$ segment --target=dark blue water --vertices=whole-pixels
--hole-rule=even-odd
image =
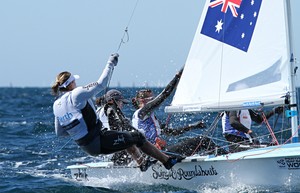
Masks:
[[[218,187],[202,186],[199,190],[191,191],[184,190],[164,185],[122,184],[104,188],[83,187],[76,184],[72,179],[69,171],[66,167],[79,161],[84,162],[89,162],[100,158],[95,158],[88,156],[79,149],[76,144],[68,139],[60,139],[55,136],[54,129],[52,109],[54,98],[50,94],[50,88],[0,88],[0,188],[0,192],[5,193],[10,193],[15,192],[20,193],[43,192],[47,193],[52,192],[84,192],[88,193],[97,192],[110,193],[114,192],[143,193],[156,193],[160,192],[173,193],[190,193],[201,192],[205,193],[220,192],[280,192],[280,190],[261,189],[257,187],[234,186],[232,187]],[[186,124],[201,119],[205,120],[209,124],[212,120],[212,114],[204,113],[205,114],[172,115],[169,122],[175,127],[181,124]],[[166,122],[168,115],[164,114],[163,110],[165,105],[171,103],[169,98],[157,111],[157,115],[162,122]],[[135,96],[136,88],[120,88],[127,99]],[[133,107],[129,106],[124,108],[124,112],[126,116],[130,117],[134,111]],[[175,141],[197,133],[206,132],[205,131],[193,131],[179,138],[173,139]],[[222,132],[220,127],[214,135],[218,136]],[[156,95],[162,89],[156,89],[155,91]]]

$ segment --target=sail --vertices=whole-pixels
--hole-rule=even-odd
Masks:
[[[213,0],[208,0],[204,7],[196,33],[188,55],[183,73],[172,102],[170,106],[165,109],[168,112],[218,111],[228,109],[252,108],[263,105],[268,106],[283,104],[286,96],[290,91],[289,83],[290,81],[290,52],[285,0],[231,0],[227,1]]]

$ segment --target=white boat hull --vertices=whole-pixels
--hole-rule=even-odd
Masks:
[[[91,163],[82,165],[73,165],[68,167],[71,171],[73,178],[84,185],[90,186],[90,179],[93,179],[93,186],[102,186],[104,181],[113,181],[118,182],[133,183],[135,182],[149,184],[165,184],[181,188],[194,190],[199,188],[204,185],[214,184],[221,185],[232,185],[237,183],[246,185],[286,187],[300,186],[300,144],[287,144],[289,145],[267,147],[267,148],[254,149],[243,152],[219,156],[197,156],[189,157],[174,166],[171,170],[167,170],[159,163],[152,166],[145,172],[141,172],[137,167],[114,167],[112,162],[107,162]]]

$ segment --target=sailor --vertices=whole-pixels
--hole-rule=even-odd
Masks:
[[[159,95],[154,98],[152,90],[148,89],[139,90],[134,98],[132,98],[132,102],[133,106],[137,109],[134,113],[132,119],[132,125],[136,128],[143,132],[148,140],[162,150],[166,146],[166,142],[160,138],[161,130],[161,125],[159,121],[154,114],[154,110],[160,106],[172,93],[176,87],[180,79],[183,69],[181,69],[175,76],[167,86]]]
[[[123,95],[120,91],[115,89],[111,89],[104,95],[97,98],[96,98],[97,114],[99,118],[103,125],[102,129],[103,131],[110,130],[125,131],[123,130],[131,131],[132,126],[127,126],[124,124],[131,124],[129,120],[127,118],[120,114],[121,115],[115,114],[119,111],[122,110],[124,104],[129,104],[130,102],[129,100],[125,99]],[[124,150],[125,151],[115,152],[111,158],[111,161],[113,161],[115,165],[120,165],[122,166],[130,164],[132,161],[132,159],[128,153]],[[152,163],[147,163],[147,159],[140,167],[140,168],[145,167],[141,170],[146,170],[151,164]],[[111,119],[108,119],[108,115],[109,117]],[[122,122],[126,121],[126,123]]]
[[[255,145],[259,145],[260,143],[257,138],[255,133],[251,130],[252,121],[257,122],[255,123],[261,124],[264,120],[261,114],[261,113],[258,112],[251,109],[242,109],[244,110],[234,111],[228,111],[224,112],[222,119],[222,124],[223,134],[227,141],[231,143],[229,147],[230,152],[234,152],[241,151],[240,144],[245,145],[253,144]],[[284,111],[282,107],[278,107],[276,108],[275,108],[271,111],[267,112],[265,116],[268,119],[276,113],[276,114],[280,114]]]
[[[58,97],[53,104],[53,110],[55,118],[55,131],[58,136],[65,136],[69,135],[80,147],[84,151],[90,155],[95,156],[102,154],[109,154],[126,149],[136,161],[140,165],[143,161],[139,148],[145,153],[162,162],[167,169],[171,169],[173,165],[177,163],[177,160],[169,157],[158,150],[155,146],[148,142],[142,134],[138,133],[112,131],[101,132],[102,125],[97,117],[94,106],[90,99],[105,89],[114,68],[118,62],[118,54],[112,54],[108,61],[106,66],[101,75],[97,81],[86,86],[81,87],[77,87],[75,80],[79,77],[68,72],[62,72],[57,75],[56,80],[52,88],[53,94]]]
[[[145,134],[146,138],[157,147],[162,150],[166,150],[170,152],[175,153],[186,156],[190,156],[196,151],[205,148],[206,150],[209,146],[214,152],[215,148],[214,144],[209,138],[200,135],[196,137],[189,139],[175,145],[167,145],[167,142],[162,138],[162,134],[175,136],[191,130],[197,128],[204,128],[205,124],[201,121],[184,127],[175,129],[169,128],[159,122],[154,113],[155,109],[156,109],[171,95],[173,91],[176,87],[180,79],[183,70],[181,69],[170,82],[167,86],[158,96],[154,97],[153,92],[149,89],[139,90],[136,95],[132,100],[133,106],[137,109],[133,115],[132,119],[132,123],[134,127],[138,129]]]

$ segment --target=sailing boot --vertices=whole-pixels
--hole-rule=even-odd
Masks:
[[[150,157],[146,157],[148,158],[144,158],[144,160],[139,167],[142,172],[148,171],[146,170],[152,165],[156,163],[157,163],[158,160],[151,159]]]
[[[176,163],[181,162],[181,160],[185,159],[185,157],[181,157],[177,156],[175,157],[169,157],[168,161],[164,163],[163,164],[166,169],[170,170]]]

